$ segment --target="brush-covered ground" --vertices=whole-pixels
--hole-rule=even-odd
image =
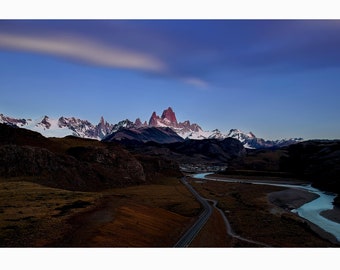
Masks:
[[[0,246],[5,247],[170,247],[174,245],[185,231],[194,223],[201,211],[201,207],[191,194],[180,182],[178,178],[159,177],[159,182],[149,185],[142,185],[111,189],[100,192],[87,192],[71,191],[47,187],[21,179],[0,179]],[[271,203],[269,194],[274,194],[285,189],[278,187],[208,181],[204,182],[193,180],[190,182],[202,196],[218,201],[218,207],[223,210],[236,234],[248,239],[264,243],[273,247],[333,247],[337,246],[315,231],[310,224],[293,214]],[[259,246],[229,236],[220,213],[215,209],[211,217],[193,241],[189,247],[255,247]]]
[[[170,247],[174,245],[183,233],[195,220],[201,209],[199,204],[181,183],[175,178],[168,178],[164,177],[156,184],[135,186],[106,190],[102,192],[86,192],[70,191],[47,187],[20,179],[0,180],[0,247],[47,247],[52,246],[69,247]]]
[[[338,245],[331,242],[326,238],[331,238],[328,234],[319,230],[306,221],[284,209],[273,204],[268,198],[268,195],[285,189],[280,187],[236,183],[230,183],[210,181],[197,181],[192,178],[191,183],[200,194],[206,198],[212,199],[218,201],[218,207],[223,210],[231,225],[236,234],[245,238],[267,244],[272,247],[334,247]],[[251,246],[255,247],[258,246],[226,236],[226,246],[244,247]],[[214,230],[208,223],[201,231],[201,238],[208,237],[206,236]],[[194,246],[204,246],[197,238],[192,244]],[[219,230],[223,229],[220,225]]]

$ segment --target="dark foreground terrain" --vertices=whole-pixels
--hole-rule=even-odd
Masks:
[[[177,163],[157,157],[132,153],[113,142],[107,143],[73,137],[68,137],[60,139],[46,138],[35,132],[0,124],[0,214],[0,246],[18,246],[172,246],[199,213],[200,206],[180,183],[178,179],[182,176]]]
[[[0,228],[0,246],[5,247],[142,247],[172,247],[181,235],[195,219],[200,210],[200,206],[191,195],[179,182],[176,178],[163,178],[165,184],[159,184],[112,189],[101,192],[77,192],[45,187],[37,184],[18,180],[10,182],[4,181],[0,182],[1,190],[0,209],[1,213]]]
[[[232,169],[244,177],[252,177],[247,170],[254,174],[254,168],[246,168],[250,164],[256,164],[253,159],[260,159],[263,168],[256,168],[257,174],[263,174],[264,170],[270,179],[292,177],[293,173],[287,170],[282,172],[277,162],[281,159],[281,152],[265,154],[259,158],[257,154],[245,154],[245,150],[234,140],[222,142],[214,141],[188,142],[165,145],[147,144],[134,147],[132,142],[128,145],[69,137],[60,139],[46,138],[37,133],[0,124],[0,246],[5,247],[171,247],[198,218],[202,210],[201,206],[191,193],[179,180],[183,175],[178,168],[181,160],[202,162],[209,160],[220,164],[233,163]],[[232,183],[202,182],[191,180],[190,182],[202,196],[217,201],[217,207],[205,225],[189,246],[194,247],[261,247],[265,246],[282,247],[333,247],[337,245],[331,237],[293,214],[285,210],[286,205],[277,203],[277,198],[282,198],[283,188]],[[300,203],[309,199],[298,193],[297,197],[290,194],[288,204]],[[240,238],[228,234],[223,216],[227,217],[233,230]],[[286,157],[287,149],[280,150]],[[280,169],[268,169],[269,165]],[[235,168],[237,163],[244,167]]]
[[[314,187],[327,191],[340,194],[340,140],[312,140],[295,144],[285,147],[277,149],[268,149],[248,150],[246,154],[235,159],[229,163],[229,168],[223,174],[227,176],[239,176],[253,178],[258,176],[276,179],[284,178],[285,179],[299,179],[304,181],[311,182]],[[335,205],[340,205],[339,196],[335,201]]]

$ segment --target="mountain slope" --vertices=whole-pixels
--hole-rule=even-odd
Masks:
[[[112,131],[113,125],[106,122],[101,116],[100,122],[96,125],[94,125],[88,121],[79,119],[72,117],[69,118],[65,117],[61,117],[58,119],[53,119],[47,116],[45,116],[35,120],[29,119],[19,119],[13,118],[0,114],[0,123],[3,123],[16,126],[30,130],[38,132],[46,137],[55,137],[59,138],[71,135],[83,138],[88,138],[100,140]]]
[[[105,137],[102,141],[111,141],[134,140],[140,142],[148,142],[165,143],[169,143],[180,142],[185,140],[170,128],[166,127],[143,127],[141,128],[121,128],[115,132]]]

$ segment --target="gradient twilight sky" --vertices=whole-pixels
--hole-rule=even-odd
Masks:
[[[36,119],[45,115],[55,118],[62,116],[73,116],[97,124],[102,115],[109,122],[114,123],[127,118],[133,121],[138,117],[147,122],[154,110],[159,116],[169,105],[173,108],[179,121],[189,120],[199,124],[205,130],[219,129],[224,132],[235,127],[246,132],[251,131],[257,136],[267,139],[276,139],[293,137],[340,139],[340,20],[44,20],[0,20],[0,113],[10,116]]]

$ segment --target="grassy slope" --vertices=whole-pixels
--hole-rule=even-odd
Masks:
[[[99,247],[104,246],[117,247],[146,247],[159,246],[170,247],[178,240],[180,236],[196,218],[200,210],[200,205],[176,178],[161,178],[158,184],[137,186],[107,190],[103,192],[76,192],[44,187],[40,185],[15,179],[11,182],[1,180],[0,185],[0,246],[32,247],[39,246],[84,246]]]
[[[81,211],[86,207],[91,207],[100,196],[100,194],[68,191],[59,189],[45,187],[31,182],[19,181],[21,179],[16,179],[16,181],[10,182],[0,181],[0,211],[1,215],[0,222],[0,246],[15,246],[19,247],[26,246],[41,246],[53,239],[60,238],[63,231],[65,219],[75,212]]]

